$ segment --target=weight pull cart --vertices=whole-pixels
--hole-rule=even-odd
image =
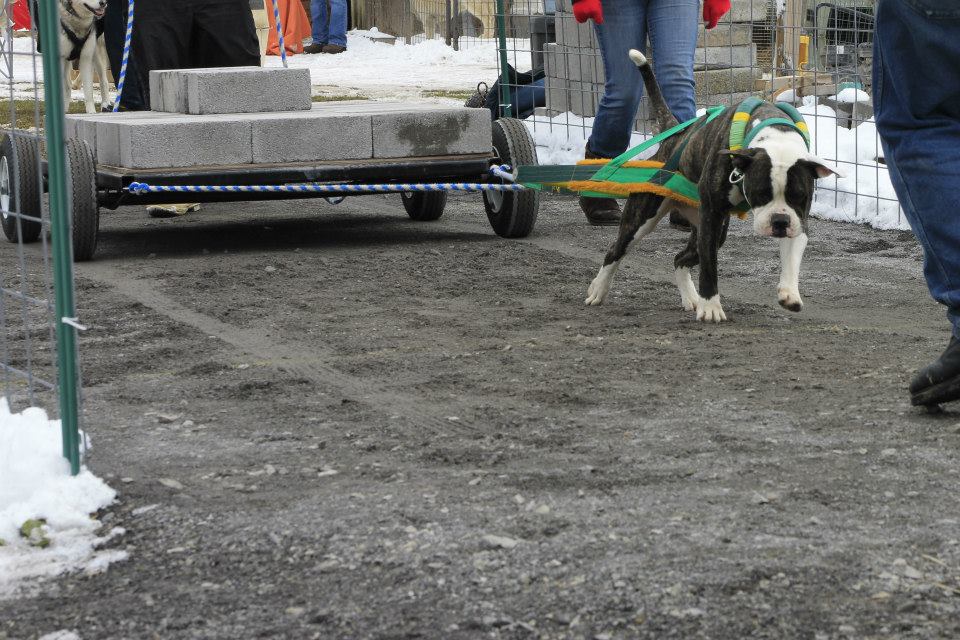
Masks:
[[[349,196],[399,192],[403,206],[411,220],[432,221],[442,217],[449,192],[481,192],[489,222],[498,235],[508,238],[526,237],[533,230],[539,210],[539,192],[513,183],[509,167],[537,164],[536,150],[530,133],[520,120],[505,118],[493,122],[490,153],[425,157],[279,164],[260,164],[136,170],[98,164],[87,142],[77,138],[65,140],[74,260],[91,260],[96,252],[101,208],[113,210],[125,205],[172,204],[187,201],[207,203],[320,198],[336,203]],[[4,134],[0,148],[0,197],[3,232],[9,241],[36,242],[42,230],[41,190],[46,191],[47,166],[36,139],[14,134]]]

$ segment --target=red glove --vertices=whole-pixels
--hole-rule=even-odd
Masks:
[[[573,0],[573,11],[575,18],[578,23],[583,23],[591,19],[597,24],[603,24],[603,16],[601,0]],[[728,2],[729,9],[729,0],[725,0]]]
[[[719,19],[731,9],[731,0],[704,0],[703,13],[703,18],[706,25],[705,29],[712,29],[717,26]]]

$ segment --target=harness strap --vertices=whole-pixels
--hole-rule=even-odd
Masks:
[[[809,130],[801,114],[793,106],[786,103],[778,102],[775,106],[790,118],[768,118],[758,123],[747,132],[747,128],[752,114],[764,101],[757,97],[750,97],[741,102],[732,118],[728,148],[733,151],[741,149],[748,146],[761,130],[771,125],[783,125],[792,128],[801,135],[808,149],[810,148]]]
[[[625,163],[644,151],[677,134],[701,120],[702,116],[679,124],[630,149],[613,159],[595,174],[594,180],[606,180]],[[715,118],[725,109],[721,106],[708,108],[708,114],[703,124]]]

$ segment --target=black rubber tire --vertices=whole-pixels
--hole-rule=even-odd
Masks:
[[[447,192],[412,192],[401,194],[402,201],[405,209],[411,219],[417,221],[434,221],[440,218],[444,212],[447,201]]]
[[[78,139],[66,140],[66,155],[68,170],[68,182],[71,219],[73,252],[74,260],[78,262],[91,260],[96,250],[99,228],[99,208],[96,189],[96,165],[93,154],[86,142]]]
[[[540,192],[531,189],[518,192],[484,192],[483,198],[486,212],[491,225],[499,236],[509,238],[520,238],[528,236],[534,228],[539,210]],[[493,145],[500,164],[505,164],[515,167],[523,165],[534,165],[538,163],[535,145],[531,135],[525,126],[519,119],[503,118],[493,122]]]
[[[5,134],[0,145],[0,201],[5,202],[4,211],[10,211],[40,219],[42,218],[41,187],[39,172],[39,141],[33,137]],[[13,243],[28,243],[36,241],[42,232],[42,223],[17,217],[0,212],[0,224],[7,239]]]

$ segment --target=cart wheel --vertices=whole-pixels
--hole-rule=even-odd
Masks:
[[[517,192],[484,191],[483,195],[484,203],[488,218],[495,232],[500,236],[510,238],[519,238],[528,236],[533,230],[539,210],[539,192],[533,189]],[[538,164],[534,141],[523,123],[516,119],[504,118],[493,122],[493,145],[498,157],[498,161],[513,167]]]
[[[434,221],[440,218],[444,211],[447,200],[447,192],[406,192],[401,194],[404,207],[411,219],[418,221]]]
[[[42,230],[42,223],[13,215],[10,211],[39,219],[42,215],[38,158],[39,152],[39,143],[36,139],[6,134],[0,145],[0,219],[5,237],[12,243],[22,242],[27,243],[37,240]]]
[[[69,180],[74,261],[86,261],[92,259],[97,245],[99,225],[99,208],[96,189],[96,165],[93,155],[86,142],[76,139],[71,139],[66,141],[66,153],[69,172]]]

